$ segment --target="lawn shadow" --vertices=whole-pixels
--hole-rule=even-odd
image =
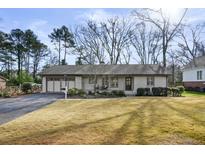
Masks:
[[[128,112],[114,116],[106,118],[101,119],[94,121],[89,122],[80,124],[78,125],[70,125],[70,122],[67,127],[67,125],[62,127],[59,127],[52,129],[36,132],[24,135],[19,137],[15,137],[11,139],[7,138],[7,140],[3,141],[1,139],[0,144],[9,144],[19,140],[25,139],[34,138],[38,138],[42,136],[48,136],[59,132],[63,133],[62,132],[70,131],[78,129],[81,129],[87,127],[89,125],[98,123],[103,122],[117,118],[131,114],[135,113],[133,112],[135,111],[130,111],[132,112]]]
[[[121,127],[115,131],[114,135],[110,136],[110,140],[109,138],[108,140],[103,142],[102,144],[110,144],[108,145],[117,144],[123,144],[125,143],[121,143],[126,136],[127,135],[127,131],[131,125],[135,122],[137,122],[136,129],[136,130],[137,131],[133,132],[134,136],[133,144],[138,144],[143,145],[148,144],[145,139],[145,130],[146,132],[145,123],[145,119],[147,120],[149,121],[149,126],[154,126],[156,123],[156,116],[146,116],[145,114],[146,110],[149,110],[151,114],[149,115],[154,115],[155,113],[155,108],[153,103],[152,100],[148,100],[150,101],[144,102],[142,103],[140,107],[135,110]],[[150,118],[148,119],[145,118]]]
[[[165,105],[172,110],[173,110],[182,115],[183,117],[191,119],[193,122],[203,126],[205,126],[205,121],[203,121],[194,117],[191,115],[189,115],[191,114],[181,109],[173,107],[173,106],[166,102],[163,102],[164,106]]]

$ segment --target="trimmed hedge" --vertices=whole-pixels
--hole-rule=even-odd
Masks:
[[[145,88],[138,88],[137,91],[137,96],[144,96],[145,94]]]
[[[150,88],[138,88],[137,90],[137,94],[135,95],[140,96],[150,96],[151,95]]]
[[[137,90],[137,94],[135,95],[140,96],[151,96],[149,95],[156,96],[182,96],[180,95],[184,92],[184,88],[183,86],[180,86],[172,88],[166,87],[153,87],[151,91],[150,92],[150,88],[138,88]]]

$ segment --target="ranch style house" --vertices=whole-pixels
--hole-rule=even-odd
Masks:
[[[76,88],[81,89],[88,93],[94,91],[94,87],[97,90],[102,91],[123,90],[126,95],[136,95],[137,88],[156,87],[167,87],[168,85],[167,81],[169,73],[168,73],[167,69],[159,65],[145,64],[147,65],[135,64],[118,64],[114,65],[108,64],[101,64],[97,65],[69,65],[53,66],[49,68],[45,69],[41,72],[42,80],[42,92],[61,92],[63,88],[67,87],[68,89],[72,88]]]

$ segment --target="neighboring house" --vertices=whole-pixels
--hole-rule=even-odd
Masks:
[[[43,70],[41,74],[42,78],[43,92],[60,92],[62,87],[63,89],[66,85],[69,88],[74,88],[82,89],[87,92],[94,91],[94,87],[96,87],[96,90],[110,91],[115,90],[123,90],[128,95],[132,95],[136,94],[137,88],[154,87],[167,87],[167,77],[169,74],[166,69],[165,69],[159,65],[149,65],[127,64],[112,65],[102,64],[97,65],[72,65],[54,66]]]
[[[183,72],[183,83],[185,88],[190,90],[205,91],[205,56],[203,56],[196,58],[196,59],[184,67]]]
[[[6,78],[5,78],[1,76],[0,77],[0,89],[5,89],[6,87]]]

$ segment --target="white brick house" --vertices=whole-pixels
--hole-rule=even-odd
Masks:
[[[186,88],[192,90],[205,91],[205,56],[202,56],[195,59],[195,60],[191,62],[187,65],[184,67],[183,72],[183,83],[185,87]]]
[[[128,95],[132,95],[136,94],[137,88],[154,87],[167,87],[167,78],[169,74],[166,69],[165,69],[159,65],[147,65],[127,64],[111,65],[102,64],[98,65],[74,65],[54,66],[43,70],[41,74],[42,78],[43,92],[60,92],[62,88],[66,87],[70,88],[74,88],[82,89],[87,92],[94,91],[94,86],[98,90],[110,91],[115,90],[122,90]]]

